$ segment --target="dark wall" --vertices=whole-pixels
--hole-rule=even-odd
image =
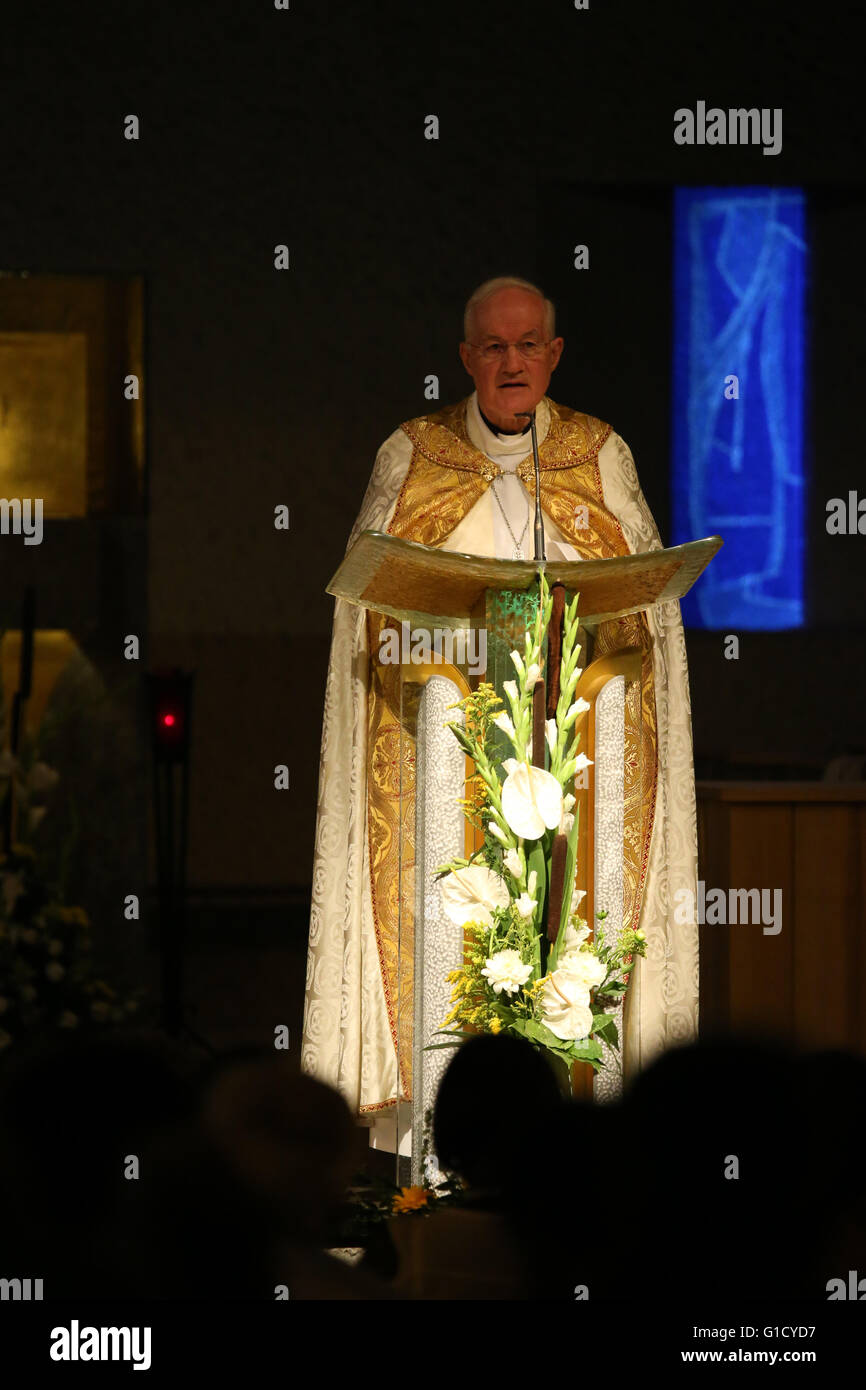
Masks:
[[[148,292],[146,396],[149,458],[148,661],[197,667],[190,875],[194,884],[302,885],[310,875],[323,684],[332,609],[323,589],[342,555],[379,443],[403,420],[424,410],[423,378],[438,373],[445,402],[471,389],[456,356],[464,297],[481,278],[506,271],[541,278],[559,300],[568,349],[550,394],[611,421],[633,448],[646,494],[664,532],[668,507],[670,260],[667,190],[676,182],[805,184],[817,191],[813,263],[812,548],[811,633],[745,638],[740,663],[723,662],[718,636],[690,638],[696,745],[702,759],[763,754],[790,762],[807,741],[814,752],[862,739],[864,538],[826,538],[822,500],[861,485],[859,414],[863,359],[863,199],[855,184],[865,166],[855,7],[796,11],[786,4],[603,4],[578,12],[566,1],[476,3],[452,15],[446,7],[294,1],[289,12],[220,2],[169,8],[142,4],[37,10],[5,33],[0,54],[3,190],[0,200],[0,270],[144,273]],[[696,102],[784,108],[783,152],[674,146],[673,111]],[[832,720],[817,713],[830,655],[840,663]],[[570,261],[575,241],[591,243],[591,270],[579,278]],[[291,793],[272,791],[274,763],[291,765]],[[291,506],[290,535],[273,533],[273,507]],[[291,269],[274,271],[273,246],[288,243]],[[123,139],[123,117],[140,116],[141,139]],[[439,142],[424,140],[425,115],[441,120]]]

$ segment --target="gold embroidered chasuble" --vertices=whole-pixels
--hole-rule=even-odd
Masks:
[[[367,757],[367,814],[369,865],[374,924],[389,1024],[397,1055],[400,1097],[411,1098],[412,1015],[410,1009],[397,1010],[397,998],[411,998],[413,953],[411,943],[413,894],[401,889],[399,857],[401,809],[403,817],[403,843],[412,842],[414,819],[414,742],[400,722],[400,667],[377,662],[380,631],[391,621],[382,615],[366,612],[368,647],[370,655]],[[429,545],[440,545],[462,521],[501,470],[471,442],[465,425],[468,399],[435,413],[408,421],[401,426],[414,448],[388,529],[391,534]],[[602,558],[631,553],[620,523],[605,505],[598,456],[612,429],[606,423],[548,400],[550,419],[547,435],[539,447],[542,507],[583,558]],[[641,682],[629,686],[626,702],[624,793],[623,925],[637,927],[646,877],[656,800],[658,749],[651,633],[644,614],[636,614],[600,625],[595,636],[595,656],[635,647],[642,651]],[[530,452],[515,471],[535,498],[534,463]],[[394,1098],[360,1108],[374,1112],[394,1103]]]

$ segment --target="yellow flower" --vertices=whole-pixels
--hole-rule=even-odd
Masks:
[[[500,1033],[502,1026],[501,1021],[498,1016],[494,1016],[490,1022],[490,1029],[491,1033],[496,1034]]]
[[[400,1193],[394,1196],[392,1209],[394,1213],[405,1213],[419,1210],[428,1205],[429,1193],[427,1189],[417,1186],[402,1187]]]

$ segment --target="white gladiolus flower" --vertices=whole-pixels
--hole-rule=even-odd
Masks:
[[[523,660],[518,651],[512,649],[510,656],[519,676],[522,676],[524,671],[524,665]]]
[[[504,991],[508,994],[514,994],[526,983],[532,973],[532,966],[523,962],[518,951],[511,948],[497,952],[487,960],[481,974],[487,978],[495,993],[499,994]]]
[[[579,911],[580,905],[585,895],[585,890],[574,888],[572,893],[571,904],[571,912],[575,913]]]
[[[580,697],[570,705],[566,716],[567,720],[575,718],[580,714],[588,712],[590,708],[590,704],[584,698]]]
[[[540,677],[540,668],[537,663],[533,662],[529,667],[526,674],[526,688],[531,691],[534,686]]]
[[[515,906],[522,919],[527,920],[533,916],[537,903],[535,898],[531,897],[528,893],[524,892],[515,900]]]
[[[562,954],[560,958],[560,964],[572,953],[578,951],[588,936],[589,932],[588,923],[582,922],[580,926],[576,928],[570,923],[566,926]]]
[[[546,721],[546,733],[548,745],[551,755],[555,752],[558,736],[558,732],[556,722],[553,718]]]
[[[505,833],[494,820],[489,820],[487,827],[490,833],[501,842],[507,845],[508,841],[507,837]]]
[[[588,759],[585,754],[581,752],[576,755],[576,771],[580,771],[584,770],[593,764],[593,760]]]
[[[506,908],[511,901],[506,882],[484,865],[473,864],[454,870],[441,881],[442,904],[444,912],[451,922],[460,926],[472,921],[488,926],[493,925],[492,910],[496,908]]]
[[[570,834],[573,827],[575,818],[574,815],[563,810],[559,826],[559,832],[567,836]]]
[[[591,1031],[593,1018],[588,988],[564,970],[557,969],[548,978],[541,992],[543,1021],[555,1036],[566,1041],[586,1038]]]
[[[502,711],[496,717],[493,721],[494,725],[500,729],[513,739],[515,734],[515,730],[514,725],[510,717],[506,712]]]
[[[510,848],[503,857],[503,861],[506,868],[513,877],[518,878],[521,876],[522,870],[520,855],[516,849]]]
[[[518,689],[517,684],[514,680],[503,681],[503,689],[509,697],[516,702],[518,699]]]
[[[538,875],[536,870],[532,869],[530,872],[528,880],[528,889],[529,893],[534,895],[536,891]]]
[[[574,808],[576,797],[571,793],[567,793],[563,799],[563,807],[566,812],[570,812]]]
[[[524,763],[519,765],[507,776],[502,788],[502,812],[511,830],[517,835],[529,840],[537,840],[543,835],[545,828],[555,829],[559,826],[562,810],[562,789],[558,779],[545,770]]]

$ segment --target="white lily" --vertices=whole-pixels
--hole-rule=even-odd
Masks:
[[[565,1041],[586,1038],[591,1031],[593,1018],[588,987],[576,976],[563,969],[557,969],[547,978],[541,993],[543,1022],[556,1036]]]
[[[525,839],[537,840],[544,834],[545,828],[558,828],[561,819],[563,796],[561,786],[557,778],[543,769],[532,766],[527,762],[516,766],[508,775],[502,787],[502,809],[504,817],[512,831]]]
[[[510,902],[510,894],[504,880],[484,865],[474,864],[454,870],[441,881],[442,904],[444,912],[451,922],[460,926],[472,921],[488,926],[493,925],[492,911],[496,908],[506,908]]]

